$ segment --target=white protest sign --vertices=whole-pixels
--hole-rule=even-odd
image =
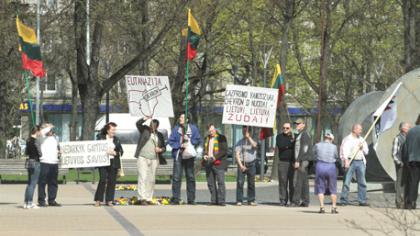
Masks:
[[[225,92],[224,108],[222,124],[231,124],[252,126],[272,128],[274,125],[277,105],[278,89],[233,85],[227,85]]]
[[[143,76],[127,75],[126,77],[125,75],[127,91],[129,111],[132,116],[145,117],[145,116],[156,117],[174,117],[170,87],[169,80],[167,76]]]
[[[61,158],[61,168],[80,168],[91,167],[108,166],[110,165],[110,161],[106,153],[108,146],[107,140],[102,140],[100,141],[86,141],[64,142],[60,143],[60,149],[62,153]]]

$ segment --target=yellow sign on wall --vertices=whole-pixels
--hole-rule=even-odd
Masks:
[[[29,109],[28,103],[24,102],[26,103],[20,103],[19,110],[26,111]]]

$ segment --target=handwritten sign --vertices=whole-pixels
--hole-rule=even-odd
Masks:
[[[106,152],[108,147],[107,140],[101,141],[86,141],[64,142],[60,143],[61,157],[61,168],[80,168],[91,167],[108,166],[110,165],[110,161]]]
[[[142,76],[128,75],[125,77],[126,81],[129,111],[132,116],[143,117],[147,116],[154,117],[174,117],[170,87],[169,80],[167,76]]]
[[[276,106],[278,94],[278,90],[276,89],[256,87],[233,85],[227,85],[225,92],[224,108],[222,124],[231,124],[252,126],[272,128],[274,125],[276,110]]]

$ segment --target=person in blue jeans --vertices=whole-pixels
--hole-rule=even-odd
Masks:
[[[242,129],[243,138],[236,143],[235,151],[235,155],[236,161],[238,165],[237,178],[237,184],[236,195],[237,195],[236,204],[240,207],[243,203],[243,188],[246,175],[247,181],[247,201],[249,205],[254,206],[256,205],[255,198],[255,186],[256,164],[256,158],[257,142],[252,139],[248,126],[243,126]]]
[[[365,140],[361,137],[362,131],[362,127],[359,123],[352,126],[352,133],[344,138],[340,150],[340,156],[344,163],[344,167],[346,170],[343,187],[340,198],[340,205],[349,205],[348,197],[350,189],[350,184],[353,175],[355,172],[358,186],[358,198],[359,206],[367,206],[369,205],[366,200],[366,190],[367,188],[365,175],[366,169],[366,160],[365,155],[367,155],[369,151],[368,146]]]
[[[32,166],[28,168],[28,177],[27,186],[25,192],[23,209],[34,209],[39,208],[33,202],[33,197],[35,188],[38,182],[39,177],[40,173],[40,158],[42,155],[39,142],[37,139],[40,135],[40,127],[36,125],[31,131],[30,137],[27,141],[26,146],[26,154],[33,164]]]
[[[173,129],[168,141],[168,143],[172,148],[172,156],[174,160],[172,183],[172,193],[171,204],[176,205],[180,204],[180,196],[183,168],[185,172],[187,184],[187,203],[191,205],[195,205],[195,197],[196,187],[194,165],[194,161],[198,154],[196,148],[201,144],[201,137],[197,127],[189,122],[189,119],[185,120],[185,115],[181,114],[179,117],[179,122]]]

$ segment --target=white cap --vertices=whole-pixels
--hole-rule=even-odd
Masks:
[[[323,136],[326,138],[331,138],[329,139],[334,140],[334,135],[330,133],[327,133]]]

